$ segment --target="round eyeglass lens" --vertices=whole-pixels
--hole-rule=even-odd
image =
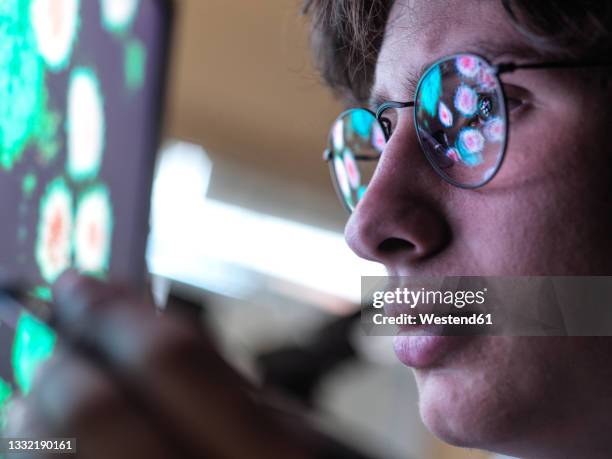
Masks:
[[[374,173],[379,158],[385,146],[386,140],[383,129],[373,113],[365,109],[351,109],[340,115],[333,124],[329,139],[328,151],[330,152],[330,169],[336,190],[342,202],[350,212],[354,209],[365,193],[368,185]]]
[[[431,163],[440,175],[454,185],[466,188],[474,188],[482,186],[492,179],[499,169],[505,152],[507,133],[507,122],[505,101],[502,88],[494,68],[482,58],[469,54],[462,54],[447,58],[437,63],[428,70],[422,78],[418,88],[415,106],[415,125],[421,145]]]

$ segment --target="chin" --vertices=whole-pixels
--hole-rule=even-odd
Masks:
[[[417,373],[430,373],[425,376],[418,376],[418,379],[425,381],[419,383],[420,400],[419,405],[422,419],[428,430],[445,442],[459,447],[474,448],[481,448],[498,443],[513,430],[510,420],[501,415],[499,402],[492,397],[487,397],[470,391],[480,391],[480,389],[471,385],[466,379],[472,379],[446,373],[418,369]]]
[[[485,338],[478,347],[467,350],[454,360],[442,363],[434,368],[415,370],[419,393],[419,404],[422,419],[427,428],[435,435],[445,442],[460,447],[484,449],[502,452],[506,449],[504,445],[528,434],[528,420],[533,418],[533,414],[542,410],[542,402],[545,397],[546,385],[539,375],[524,371],[521,378],[516,377],[516,360],[508,350],[513,346],[503,337],[492,342]],[[486,355],[479,349],[487,349]]]

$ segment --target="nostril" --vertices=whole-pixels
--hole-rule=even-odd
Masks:
[[[415,249],[415,245],[408,241],[403,239],[395,238],[388,238],[378,245],[378,250],[381,255],[387,254],[391,254],[401,252],[412,251]]]

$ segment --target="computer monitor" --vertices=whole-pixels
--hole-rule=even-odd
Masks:
[[[0,274],[29,286],[40,298],[50,298],[50,286],[67,267],[99,277],[139,284],[146,279],[145,251],[148,232],[150,193],[155,158],[158,147],[171,19],[171,6],[167,0],[2,0],[0,13]],[[13,391],[28,391],[35,366],[53,351],[54,337],[25,314],[14,329],[0,323],[0,407]]]

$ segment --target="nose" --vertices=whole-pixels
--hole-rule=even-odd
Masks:
[[[440,206],[436,204],[436,196],[439,200],[448,186],[435,172],[422,152],[414,133],[414,129],[410,130],[410,123],[404,123],[404,128],[396,130],[386,146],[375,174],[365,194],[353,212],[345,229],[345,236],[348,244],[357,255],[363,258],[382,263],[393,273],[399,272],[439,253],[448,245],[451,239],[450,227]]]

